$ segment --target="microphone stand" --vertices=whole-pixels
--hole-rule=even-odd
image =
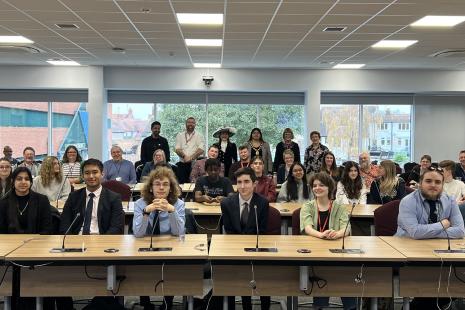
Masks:
[[[446,229],[441,221],[439,221],[443,229],[446,234],[448,243],[448,247],[447,250],[441,249],[437,249],[433,251],[436,253],[465,253],[465,249],[451,249],[450,238],[448,234],[447,229]]]
[[[151,252],[168,251],[172,251],[172,247],[158,247],[154,248],[153,245],[153,237],[155,228],[159,220],[160,215],[159,213],[153,225],[151,233],[150,241],[150,245],[147,249],[147,247],[142,247],[138,249],[138,252]]]
[[[270,248],[272,247],[267,248],[263,247],[259,247],[259,228],[258,224],[257,207],[258,206],[254,205],[255,220],[256,228],[256,246],[253,248],[244,248],[244,251],[247,252],[278,252],[278,249],[276,248]]]
[[[65,233],[63,237],[62,246],[61,248],[53,248],[48,252],[53,253],[57,253],[76,252],[83,252],[87,249],[83,247],[77,248],[65,248],[65,241],[66,237],[74,224],[79,217],[81,213],[77,213],[75,217]]]
[[[329,249],[330,252],[333,253],[355,254],[363,254],[364,252],[363,250],[354,248],[348,249],[345,248],[345,242],[346,232],[350,223],[351,218],[353,213],[353,211],[356,205],[354,202],[352,205],[351,211],[349,215],[348,221],[344,230],[344,233],[342,239],[342,247],[339,249]]]

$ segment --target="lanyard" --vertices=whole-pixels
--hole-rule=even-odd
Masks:
[[[320,232],[324,232],[325,230],[325,228],[328,224],[329,218],[331,213],[332,205],[332,201],[330,201],[330,205],[328,211],[328,215],[323,225],[321,225],[320,213],[317,202],[315,201],[317,205],[317,209],[318,223],[319,230]]]

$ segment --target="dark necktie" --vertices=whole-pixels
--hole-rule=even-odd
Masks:
[[[248,220],[249,212],[249,205],[246,201],[243,205],[243,209],[241,215],[241,229],[244,230],[246,228]]]
[[[149,228],[154,230],[153,231],[153,235],[160,235],[160,231],[159,214],[159,210],[155,211],[155,215],[153,220],[152,225],[155,224],[155,228],[153,229],[153,226]],[[148,232],[151,233],[152,233],[152,231]]]
[[[425,200],[428,202],[430,209],[429,217],[429,221],[432,223],[434,223],[438,222],[438,217],[436,211],[436,201],[432,200]]]
[[[83,235],[87,235],[90,234],[90,227],[92,218],[93,206],[93,199],[95,196],[95,194],[93,193],[89,193],[88,198],[89,196],[89,200],[86,207],[85,213],[84,224],[82,233]]]

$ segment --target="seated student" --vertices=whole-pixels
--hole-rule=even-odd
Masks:
[[[120,195],[113,192],[101,186],[101,181],[103,177],[103,164],[99,160],[91,158],[85,161],[82,166],[82,174],[86,187],[71,193],[65,203],[61,217],[60,232],[63,233],[67,231],[77,214],[80,213],[80,217],[73,225],[70,230],[70,234],[123,234],[124,230],[124,212]]]
[[[22,163],[18,164],[18,167],[24,167],[28,168],[31,172],[32,176],[35,177],[38,175],[40,168],[40,163],[36,162],[35,159],[35,150],[31,147],[27,146],[29,147],[24,148],[23,153],[23,157],[24,159]]]
[[[288,149],[285,149],[283,153],[284,164],[280,165],[277,171],[277,183],[280,184],[284,183],[287,179],[287,177],[289,173],[291,165],[294,163],[294,154],[292,150]]]
[[[1,199],[9,193],[11,188],[12,178],[12,166],[10,161],[6,158],[0,158],[0,199]]]
[[[126,184],[133,184],[137,183],[136,175],[135,170],[133,163],[129,161],[122,158],[122,151],[121,147],[117,146],[113,146],[111,149],[111,153],[112,159],[105,162],[103,172],[104,181],[112,180],[116,180],[122,182]]]
[[[455,162],[451,160],[444,160],[439,163],[439,167],[443,168],[444,181],[443,192],[456,199],[457,205],[465,207],[465,184],[458,180],[454,179],[453,174],[455,167]]]
[[[239,161],[236,162],[231,165],[229,172],[229,178],[233,184],[236,184],[235,173],[235,172],[241,168],[248,167],[250,166],[250,153],[248,147],[248,145],[242,145],[240,146],[239,147]]]
[[[60,199],[65,200],[67,199],[69,194],[71,191],[71,187],[70,183],[67,179],[63,177],[63,173],[59,160],[54,156],[47,156],[44,160],[39,171],[39,175],[35,178],[32,186],[32,190],[36,192],[41,194],[46,195],[49,201],[55,201]]]
[[[257,234],[257,229],[254,212],[257,210],[258,228],[260,234],[266,233],[268,216],[269,204],[267,200],[263,197],[254,192],[256,181],[255,173],[251,168],[248,167],[239,169],[236,174],[238,192],[226,198],[221,201],[221,208],[223,220],[223,226],[226,234],[249,234],[253,235]],[[270,307],[270,297],[265,296],[261,296],[261,310],[268,310]],[[242,300],[243,309],[252,309],[251,302],[251,297],[243,295]],[[234,299],[229,298],[228,304],[234,310]],[[257,206],[255,210],[253,206]]]
[[[190,176],[190,182],[195,183],[199,177],[207,175],[206,174],[206,170],[205,163],[207,159],[217,159],[218,157],[219,152],[219,148],[218,146],[214,144],[214,145],[210,146],[207,153],[208,158],[205,158],[198,160],[197,159],[193,165]],[[221,163],[220,177],[224,177],[224,167],[223,163],[219,162]]]
[[[135,202],[133,224],[133,232],[136,237],[142,237],[153,234],[156,235],[183,235],[185,227],[185,204],[179,197],[181,193],[175,176],[172,170],[166,167],[159,167],[152,171],[145,182],[141,191],[141,198]],[[162,308],[167,310],[172,309],[173,296],[165,296]],[[141,305],[146,309],[154,309],[148,296],[141,296]]]
[[[62,159],[62,163],[63,175],[69,180],[71,184],[77,184],[81,182],[81,174],[80,176],[81,169],[80,164],[81,166],[82,159],[77,149],[74,145],[70,145],[66,148]]]
[[[205,168],[207,175],[199,178],[195,184],[194,192],[196,197],[194,199],[196,202],[217,203],[221,202],[221,200],[234,192],[232,185],[230,180],[219,175],[220,171],[220,161],[217,159],[210,159],[212,158],[206,160],[205,164]]]
[[[320,171],[321,172],[325,172],[331,176],[336,183],[340,180],[340,175],[338,167],[337,168],[335,157],[333,153],[329,151],[325,151],[324,157]]]
[[[170,164],[166,162],[165,153],[162,149],[157,149],[153,154],[153,160],[149,162],[145,163],[141,175],[142,178],[147,176],[151,173],[150,172],[154,170],[158,164],[164,164],[168,167],[172,169],[176,176],[176,166]]]
[[[465,232],[463,218],[456,203],[455,199],[449,196],[443,192],[444,180],[442,168],[428,167],[419,178],[419,188],[402,199],[399,206],[398,223],[398,227],[395,236],[406,237],[414,239],[449,238],[464,238]],[[413,309],[436,309],[436,302],[439,310],[449,302],[449,298],[415,298],[411,304]]]
[[[304,168],[302,164],[297,162],[292,165],[290,169],[291,173],[288,175],[288,179],[283,183],[281,187],[278,195],[277,202],[295,202],[302,203],[310,198],[306,177],[304,172]]]
[[[419,181],[420,175],[430,167],[432,163],[432,159],[430,155],[423,155],[420,160],[420,164],[414,167],[411,172],[406,183],[410,186],[416,188]]]
[[[12,189],[4,198],[0,200],[0,234],[53,234],[52,216],[50,203],[46,196],[35,192],[31,189],[33,182],[31,171],[25,167],[16,168],[11,177],[13,181]],[[20,309],[35,309],[35,298],[20,298]],[[62,310],[67,308],[58,308]],[[4,164],[1,160],[0,164]]]
[[[311,176],[310,183],[315,199],[305,203],[302,208],[300,214],[300,233],[323,239],[333,240],[342,238],[349,221],[348,212],[344,206],[333,200],[333,196],[335,185],[334,181],[326,172],[320,172]],[[355,309],[356,305],[356,298],[352,297],[341,297],[344,309]],[[329,303],[329,297],[313,297],[314,306],[318,308],[327,307]],[[346,231],[347,236],[350,232],[350,225]]]
[[[256,183],[255,187],[255,192],[261,195],[266,198],[270,202],[274,202],[276,199],[276,186],[271,177],[263,174],[264,170],[264,164],[263,159],[259,156],[255,156],[252,160],[251,168],[255,171],[257,185]]]
[[[341,180],[337,184],[336,201],[341,204],[366,204],[367,196],[367,190],[363,181],[360,175],[360,172],[358,164],[352,161],[345,162],[345,164]]]
[[[385,204],[393,200],[398,200],[402,199],[405,195],[405,183],[403,179],[396,176],[396,170],[395,165],[392,161],[388,160],[384,160],[380,162],[379,170],[379,174],[380,178],[372,182],[369,194],[367,198],[367,204]]]

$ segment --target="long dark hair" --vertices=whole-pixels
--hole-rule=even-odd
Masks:
[[[286,196],[287,201],[298,200],[298,185],[293,173],[294,166],[298,165],[302,168],[304,172],[302,180],[303,186],[303,197],[306,199],[310,198],[309,197],[309,191],[306,178],[305,170],[304,166],[300,163],[298,162],[294,162],[290,167],[286,185],[287,193],[287,198]]]
[[[78,149],[73,145],[69,145],[65,150],[64,154],[63,155],[62,162],[65,163],[69,163],[69,160],[67,154],[70,149],[74,149],[75,150],[77,154],[76,158],[76,162],[82,162],[82,158],[79,153]]]
[[[253,128],[251,131],[249,138],[248,142],[249,140],[249,142],[252,141],[252,135],[254,131],[258,131],[260,134],[260,140],[262,143],[266,141],[263,140],[263,136],[261,130],[258,128]]]
[[[363,185],[362,179],[360,173],[360,169],[357,163],[353,161],[349,161],[345,163],[341,181],[348,198],[351,199],[358,199],[360,196]],[[356,167],[358,176],[353,181],[349,176],[349,172],[352,167]]]
[[[327,152],[324,152],[322,164],[320,171],[320,172],[324,172],[328,173],[329,170],[332,177],[338,177],[339,175],[339,170],[337,167],[336,163],[336,159],[333,153],[329,151],[325,151]],[[331,155],[333,158],[333,162],[331,166],[332,167],[327,167],[325,159],[327,155]]]

